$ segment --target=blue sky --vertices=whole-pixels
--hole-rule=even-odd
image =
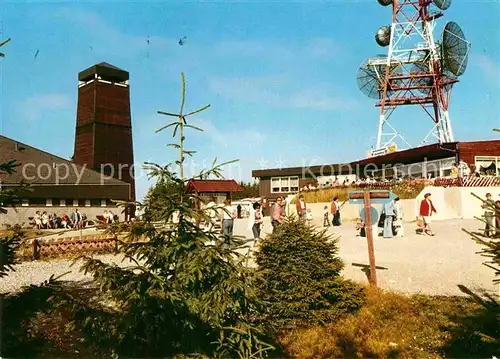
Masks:
[[[4,2],[0,10],[2,38],[11,37],[12,41],[1,50],[8,55],[1,63],[1,106],[0,133],[66,158],[73,155],[78,72],[98,62],[106,61],[130,72],[135,163],[150,161],[166,164],[175,160],[176,152],[166,147],[171,137],[166,133],[155,135],[154,131],[170,119],[156,114],[156,110],[177,111],[179,104],[180,72],[185,71],[188,86],[187,111],[210,103],[212,108],[192,118],[193,123],[204,128],[206,132],[188,134],[188,147],[199,151],[187,168],[197,170],[209,165],[215,156],[221,161],[236,159],[241,161],[226,170],[226,176],[250,181],[252,169],[281,167],[349,161],[365,157],[375,139],[379,112],[372,101],[359,91],[356,84],[357,69],[366,58],[386,52],[374,42],[374,31],[391,21],[390,9],[381,7],[376,0],[332,1],[150,1],[146,2],[108,1],[68,2],[56,1]],[[447,20],[458,21],[472,45],[468,70],[454,89],[449,110],[456,140],[493,139],[492,127],[500,127],[500,1],[455,1],[435,29],[438,37]],[[405,107],[394,113],[397,127],[412,144],[418,145],[430,128],[430,123],[421,110]],[[142,175],[137,181],[137,194],[140,199],[151,183]],[[184,35],[188,39],[183,47],[177,43]]]

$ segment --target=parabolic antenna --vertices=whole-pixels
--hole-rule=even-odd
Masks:
[[[448,22],[444,28],[441,48],[442,46],[442,64],[444,68],[456,76],[461,76],[465,71],[467,66],[469,49],[469,43],[465,38],[464,34],[458,24],[454,22]]]
[[[385,82],[386,71],[387,67],[385,62],[386,58],[385,54],[380,56],[370,58],[363,63],[358,70],[357,83],[360,90],[369,97],[375,99],[379,99],[379,91],[383,91],[383,85]],[[396,75],[399,71],[399,66],[396,64],[390,66],[390,75]],[[391,88],[387,88],[387,95],[390,96],[393,92]]]
[[[378,45],[382,46],[383,47],[388,46],[390,43],[391,29],[391,27],[387,26],[383,26],[376,32],[375,37],[375,39]]]
[[[379,4],[383,6],[387,6],[392,4],[393,2],[393,0],[378,0]]]
[[[451,6],[452,0],[433,0],[434,4],[440,9],[442,10],[446,10]]]

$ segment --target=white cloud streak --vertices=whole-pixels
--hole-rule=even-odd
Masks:
[[[142,52],[164,50],[178,46],[177,39],[158,36],[150,36],[150,34],[138,35],[127,34],[112,26],[108,20],[96,13],[79,9],[78,10],[66,8],[63,8],[53,14],[56,19],[68,22],[80,30],[85,32],[91,37],[88,45],[94,51],[98,53],[103,53],[108,56],[111,54],[128,58],[132,55]]]
[[[490,56],[481,54],[482,55],[474,55],[473,59],[479,67],[487,79],[493,81],[498,85],[500,76],[500,63],[496,61]]]
[[[50,94],[45,94],[35,95],[28,98],[21,102],[19,106],[19,110],[22,116],[27,119],[31,121],[37,120],[37,119],[48,111],[54,111],[63,110],[67,109],[72,108],[73,104],[70,96],[63,94],[54,93]]]
[[[292,82],[283,76],[266,76],[264,77],[243,77],[223,78],[215,77],[209,79],[209,87],[219,95],[229,99],[279,107],[300,108],[322,110],[349,110],[354,108],[358,104],[355,100],[339,95],[335,91],[320,85],[314,87],[296,90],[291,89]]]

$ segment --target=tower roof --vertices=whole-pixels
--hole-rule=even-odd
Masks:
[[[94,78],[97,73],[100,77],[105,80],[109,80],[115,82],[121,82],[129,80],[129,73],[126,71],[117,67],[106,62],[101,62],[86,69],[82,71],[78,74],[78,81],[86,81]]]

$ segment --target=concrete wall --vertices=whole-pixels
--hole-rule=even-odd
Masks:
[[[346,221],[354,221],[359,218],[360,211],[362,206],[358,205],[354,205],[346,203],[341,210],[341,220]],[[403,210],[404,215],[406,221],[411,221],[415,220],[415,200],[402,200]],[[310,203],[306,206],[310,208],[315,218],[322,218],[323,216],[325,205],[330,211],[330,203]],[[377,210],[380,214],[383,205],[373,205]],[[296,214],[295,207],[293,204],[293,208],[290,209],[290,213]],[[330,221],[332,220],[332,216],[330,214]]]
[[[433,202],[438,214],[433,215],[434,220],[461,219],[470,219],[483,216],[482,202],[470,194],[473,193],[484,199],[487,192],[491,193],[493,200],[500,200],[500,187],[451,187],[447,188],[439,187],[426,187],[416,199],[401,200],[402,204],[405,221],[414,221],[418,215],[420,203],[423,199],[426,193],[431,193]],[[348,221],[352,221],[358,219],[361,208],[361,205],[352,205],[347,203],[342,207],[341,214],[341,219]],[[330,207],[330,203],[311,203],[307,205],[312,211],[314,218],[323,218],[324,205]],[[296,214],[295,205],[290,206],[290,213]],[[382,205],[372,205],[380,212]]]
[[[78,208],[80,212],[87,215],[88,220],[96,220],[96,215],[102,215],[105,210],[111,210],[113,214],[118,215],[121,222],[125,219],[123,214],[121,213],[122,209],[115,206],[99,207],[74,207],[70,206],[62,207],[56,207],[44,206],[38,207],[31,206],[27,207],[7,208],[7,214],[0,214],[0,229],[3,229],[4,224],[20,224],[24,223],[24,226],[29,226],[29,217],[33,217],[36,211],[52,213],[56,213],[60,217],[64,214],[71,215],[75,208]]]

